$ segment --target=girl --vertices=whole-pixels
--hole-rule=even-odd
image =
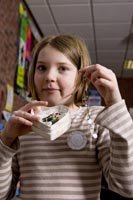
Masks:
[[[82,40],[76,36],[64,35],[57,36],[50,36],[43,39],[37,46],[35,50],[29,72],[29,87],[33,100],[17,111],[13,112],[12,116],[1,133],[0,152],[0,171],[1,175],[0,182],[0,199],[5,200],[10,199],[14,194],[18,180],[20,179],[20,193],[16,200],[71,200],[100,200],[101,178],[103,174],[107,182],[109,189],[126,197],[133,198],[133,123],[124,101],[121,97],[115,74],[109,69],[98,64],[91,64],[90,58],[86,46]],[[71,115],[71,126],[68,131],[54,141],[47,140],[32,130],[33,123],[39,120],[39,116],[30,114],[31,109],[37,109],[38,106],[46,106],[51,107],[56,105],[64,105],[68,107]],[[83,106],[83,102],[85,95],[90,83],[94,85],[104,99],[106,106],[102,107],[94,106],[90,107]]]

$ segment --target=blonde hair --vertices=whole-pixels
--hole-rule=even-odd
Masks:
[[[44,47],[48,45],[48,44],[56,49],[62,53],[76,66],[78,70],[91,64],[91,61],[89,53],[85,43],[82,39],[76,36],[63,34],[65,35],[50,36],[44,37],[35,47],[31,63],[29,70],[29,75],[28,79],[29,87],[29,92],[30,92],[33,99],[35,100],[39,100],[39,99],[35,90],[34,79],[34,77],[35,69],[39,53]],[[73,93],[74,97],[74,103],[77,105],[81,105],[82,103],[82,99],[85,94],[86,90],[87,87],[88,89],[88,82],[83,80],[83,76],[80,72],[79,74],[76,82],[76,86],[75,89]]]

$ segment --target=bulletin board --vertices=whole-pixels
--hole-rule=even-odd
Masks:
[[[18,50],[17,63],[15,81],[15,85],[14,87],[15,93],[22,97],[26,100],[29,100],[28,83],[28,75],[29,67],[32,57],[32,52],[34,47],[41,37],[36,38],[36,35],[38,35],[34,32],[35,28],[34,29],[32,28],[33,24],[31,19],[28,14],[27,11],[22,3],[20,3],[19,8],[19,27],[18,46]]]

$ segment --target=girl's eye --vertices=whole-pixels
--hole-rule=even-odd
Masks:
[[[36,68],[37,70],[42,71],[46,70],[46,66],[42,65],[38,65]]]
[[[59,69],[60,73],[61,72],[67,71],[67,67],[63,66],[60,66]]]

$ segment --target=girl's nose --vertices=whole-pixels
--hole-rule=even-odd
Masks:
[[[52,82],[56,81],[57,75],[56,71],[53,69],[49,69],[47,72],[46,76],[46,80],[47,82],[51,82],[52,80]]]

